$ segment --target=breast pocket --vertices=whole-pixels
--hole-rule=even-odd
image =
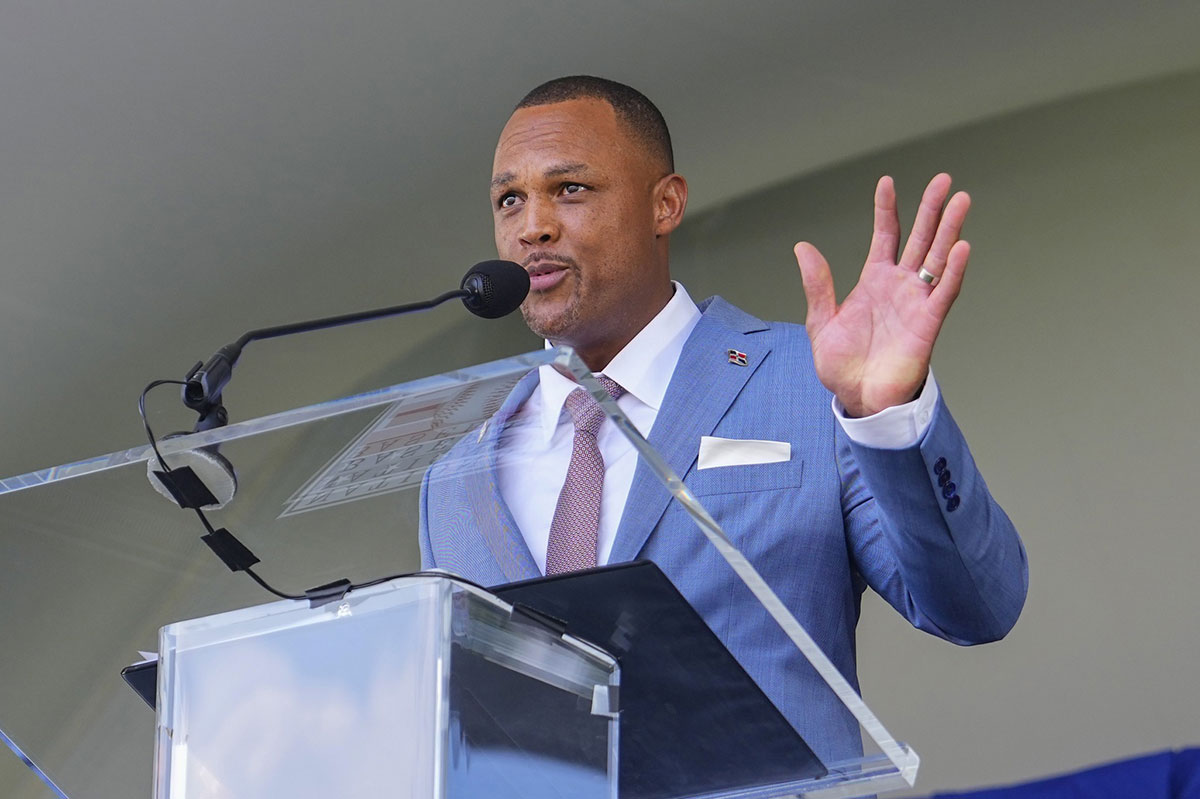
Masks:
[[[797,459],[787,461],[762,464],[749,464],[725,466],[693,471],[685,482],[697,497],[757,492],[784,489],[799,489],[803,481],[804,461]]]

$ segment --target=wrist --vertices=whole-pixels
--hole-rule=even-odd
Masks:
[[[925,387],[926,380],[924,377],[914,391],[901,395],[902,399],[894,402],[873,406],[864,404],[860,399],[848,402],[841,397],[837,397],[838,404],[846,418],[853,419],[861,419],[876,415],[890,408],[907,405],[919,399]]]

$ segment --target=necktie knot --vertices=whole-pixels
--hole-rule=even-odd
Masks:
[[[604,420],[605,414],[602,408],[589,392],[582,388],[577,388],[567,395],[565,406],[571,416],[576,432],[595,436]],[[597,380],[608,393],[611,398],[615,400],[625,393],[624,389],[613,380],[603,375],[597,375]]]

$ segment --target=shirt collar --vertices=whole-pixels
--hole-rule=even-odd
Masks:
[[[701,317],[701,313],[681,283],[673,281],[674,294],[666,305],[611,361],[602,372],[623,387],[629,396],[658,412],[686,340]],[[561,374],[549,364],[539,368],[539,421],[545,441],[549,441],[558,425],[567,395],[579,386],[574,381]]]

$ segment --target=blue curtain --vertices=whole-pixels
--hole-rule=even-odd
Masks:
[[[1103,765],[1075,773],[1002,788],[992,788],[962,792],[936,794],[930,799],[1200,799],[1200,747],[1173,752],[1168,751]]]

